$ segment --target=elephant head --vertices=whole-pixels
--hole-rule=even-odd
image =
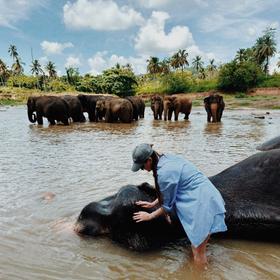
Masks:
[[[36,110],[36,97],[29,97],[27,102],[28,112],[28,117],[30,122],[35,123],[37,121],[37,117],[35,113],[34,113]]]
[[[105,103],[105,99],[99,99],[98,101],[97,99],[95,111],[96,115],[96,121],[98,121],[98,120],[103,118],[105,116],[106,112]]]
[[[163,102],[162,97],[161,97],[157,95],[152,97],[151,98],[151,108],[154,114],[154,118],[156,121],[159,117],[160,120],[162,117],[163,106]]]

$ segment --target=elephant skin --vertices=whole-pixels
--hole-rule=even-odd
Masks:
[[[164,101],[164,120],[171,120],[173,112],[174,112],[174,120],[177,121],[178,119],[179,113],[181,113],[185,114],[184,120],[188,120],[189,119],[189,115],[191,111],[192,106],[192,102],[188,97],[181,95],[173,95],[171,96],[165,96]]]
[[[105,118],[105,122],[111,123],[121,121],[119,122],[126,123],[131,123],[133,119],[133,108],[131,102],[126,99],[120,98],[112,98],[104,101],[105,111],[106,109]]]
[[[69,112],[69,107],[66,101],[59,97],[53,96],[39,96],[35,97],[29,97],[27,103],[28,117],[30,122],[34,123],[36,122],[41,125],[43,124],[43,117],[47,118],[50,124],[53,125],[58,121],[62,122],[65,125],[69,125],[68,118],[70,117]]]
[[[204,106],[207,113],[207,121],[210,122],[211,122],[212,119],[212,122],[220,122],[222,117],[223,111],[225,107],[225,104],[223,100],[223,97],[217,94],[212,94],[205,98],[204,99]]]
[[[106,100],[109,100],[113,98],[117,98],[119,97],[111,96],[102,96],[96,101],[95,116],[95,121],[97,122],[102,120],[105,119],[106,112],[106,108],[105,103],[106,105]]]
[[[82,104],[83,112],[87,112],[88,114],[89,121],[94,122],[96,121],[96,102],[100,99],[104,97],[103,95],[98,95],[94,94],[90,95],[79,94],[78,97],[78,98]]]
[[[250,157],[214,176],[209,178],[221,193],[224,199],[226,208],[226,223],[228,227],[228,232],[215,234],[221,237],[241,238],[252,240],[263,240],[280,242],[280,174],[279,170],[280,162],[280,149],[269,151],[258,153]],[[152,201],[156,198],[156,190],[146,183],[137,186],[133,185],[128,185],[123,187],[115,194],[100,201],[88,204],[82,211],[77,220],[75,227],[76,232],[82,235],[96,236],[105,235],[109,236],[112,240],[128,248],[139,251],[147,250],[158,248],[171,241],[175,241],[186,236],[176,215],[175,212],[171,212],[171,225],[166,221],[165,217],[160,217],[147,222],[137,223],[132,219],[133,213],[141,210],[150,212],[156,209],[143,209],[134,203],[139,200]]]
[[[139,117],[140,118],[144,118],[145,104],[141,97],[135,96],[128,96],[124,98],[128,100],[131,102],[133,109],[133,119],[137,121]]]
[[[261,145],[257,146],[257,149],[261,151],[265,151],[275,149],[279,149],[280,147],[280,136],[276,137],[265,142]]]
[[[69,107],[69,113],[71,118],[73,122],[85,122],[86,120],[84,115],[83,114],[83,108],[81,103],[78,97],[76,96],[68,95],[64,95],[66,96],[62,96],[62,99],[66,101]]]
[[[157,95],[151,97],[151,110],[153,111],[154,119],[155,120],[160,120],[162,119],[163,107],[163,98],[161,96]]]

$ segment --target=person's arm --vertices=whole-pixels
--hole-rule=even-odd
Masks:
[[[135,204],[144,208],[152,208],[156,206],[159,202],[157,198],[156,200],[155,200],[152,202],[143,201],[139,201],[135,202]]]
[[[154,219],[162,215],[165,215],[165,212],[163,208],[161,207],[156,210],[150,213],[143,211],[135,212],[133,216],[133,220],[137,221],[136,222],[136,223],[140,222],[147,221]]]

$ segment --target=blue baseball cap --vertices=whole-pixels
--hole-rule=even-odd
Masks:
[[[135,147],[132,153],[133,164],[131,170],[134,172],[138,171],[145,163],[147,159],[151,156],[154,151],[152,148],[153,147],[149,144],[144,143]]]

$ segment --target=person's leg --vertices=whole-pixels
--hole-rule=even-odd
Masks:
[[[192,249],[194,261],[195,264],[201,266],[205,266],[207,263],[206,249],[207,243],[209,239],[210,235],[208,235],[206,239],[197,247],[195,248],[192,244]]]

